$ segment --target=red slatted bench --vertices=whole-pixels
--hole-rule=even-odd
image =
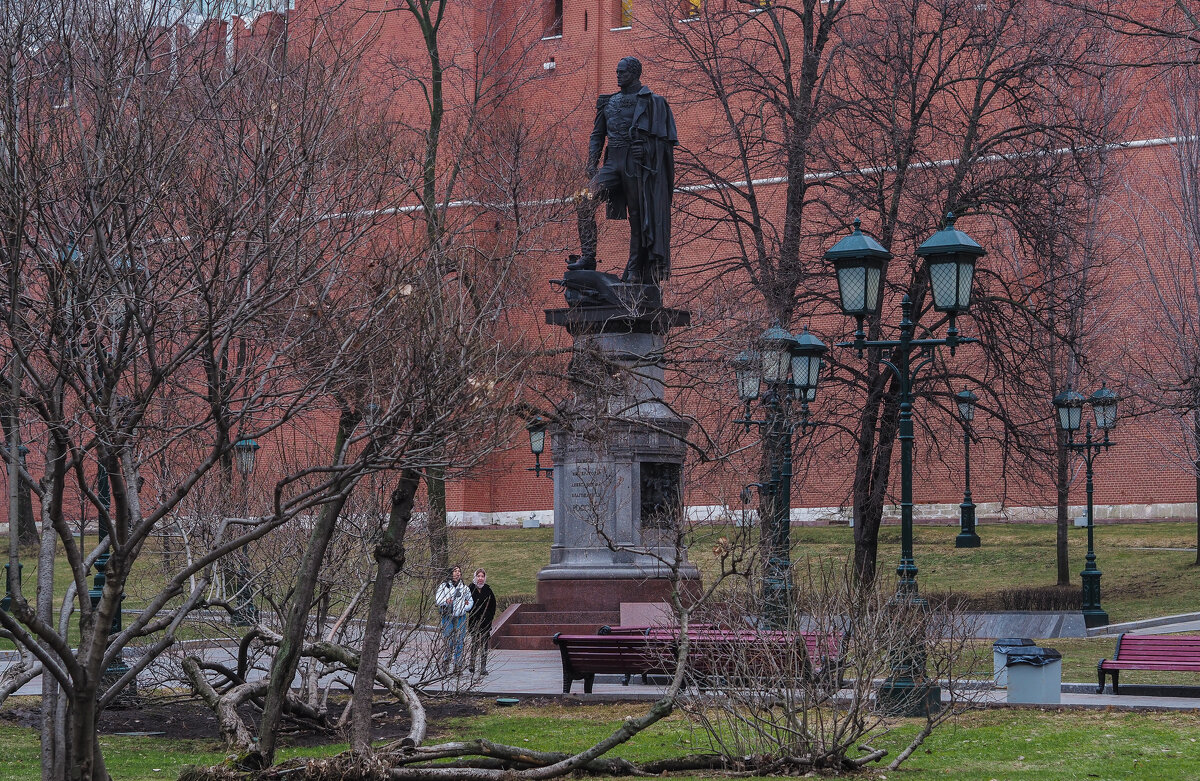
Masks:
[[[729,669],[734,659],[728,658],[732,653],[736,658],[736,662],[747,670],[747,677],[752,679],[767,676],[781,676],[793,671],[806,680],[824,679],[841,687],[844,681],[844,639],[836,635],[807,632],[705,629],[689,633],[690,642],[689,665],[699,679],[723,679],[728,683],[735,683],[736,672]],[[799,658],[788,658],[787,654],[800,652],[796,641],[803,639],[805,653]]]
[[[563,669],[563,693],[570,693],[573,680],[583,680],[585,693],[592,693],[595,674],[622,674],[628,676],[634,674],[644,675],[667,672],[673,667],[673,637],[651,637],[639,634],[567,635],[556,633],[553,640],[560,650]]]
[[[1200,672],[1200,635],[1143,635],[1121,634],[1118,638],[1112,659],[1103,659],[1097,664],[1099,683],[1098,693],[1103,693],[1106,676],[1111,676],[1114,694],[1118,694],[1119,674],[1121,670],[1136,670]]]
[[[747,668],[746,677],[758,677],[758,671],[768,675],[779,674],[781,665],[786,670],[793,663],[779,652],[793,650],[798,639],[803,638],[805,650],[801,675],[807,679],[824,678],[841,686],[843,682],[843,640],[829,634],[744,630],[722,630],[705,627],[689,631],[689,673],[700,687],[715,679],[730,680],[739,673],[729,670],[733,662],[731,655],[736,654],[739,664]],[[589,635],[554,635],[554,641],[560,651],[563,667],[563,692],[569,693],[574,680],[583,680],[585,693],[591,693],[595,674],[622,674],[627,684],[631,675],[669,674],[674,670],[678,633],[670,630],[650,628],[642,631]]]
[[[673,639],[673,634],[670,628],[657,625],[621,625],[615,626],[603,625],[597,631],[597,635],[631,635],[648,636],[651,632],[660,633],[667,632]],[[689,631],[716,628],[712,624],[689,624]],[[625,673],[622,685],[628,685],[633,673]],[[648,684],[648,673],[641,673],[641,679],[644,686]]]

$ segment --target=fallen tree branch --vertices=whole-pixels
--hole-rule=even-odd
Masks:
[[[425,747],[415,747],[392,752],[381,752],[380,756],[395,765],[409,765],[426,763],[442,759],[473,756],[500,760],[506,763],[522,765],[529,767],[542,767],[566,760],[572,755],[566,753],[537,751],[528,748],[496,743],[485,739],[451,742]],[[604,772],[603,768],[590,766],[586,769],[596,772]],[[466,763],[455,763],[454,767],[466,767]],[[623,763],[631,767],[632,763]]]
[[[427,723],[425,711],[418,694],[407,681],[394,675],[382,667],[376,670],[375,680],[406,706],[410,720],[410,732],[395,745],[402,747],[417,747],[424,741],[427,731]],[[356,672],[359,664],[359,655],[350,649],[329,640],[302,644],[300,656],[318,659],[327,664],[335,663],[344,667],[347,671]],[[283,638],[267,628],[258,626],[251,633],[266,645],[277,645]],[[243,658],[248,644],[244,638],[239,650],[239,657]],[[239,671],[243,668],[240,662]]]
[[[869,763],[878,761],[888,754],[887,749],[874,749],[868,745],[864,745],[859,748],[871,752],[861,757],[852,759],[845,759],[846,763],[857,769]]]

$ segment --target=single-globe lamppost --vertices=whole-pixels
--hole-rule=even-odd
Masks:
[[[247,545],[243,545],[240,550],[234,572],[235,581],[234,606],[231,616],[232,625],[241,627],[255,625],[259,619],[259,612],[253,598],[250,582],[249,551]],[[261,447],[254,439],[244,438],[238,440],[233,446],[235,466],[242,483],[242,503],[243,515],[246,508],[250,477],[253,473],[256,463],[256,453]]]
[[[4,565],[5,575],[5,595],[0,601],[0,611],[8,612],[14,597],[14,583],[20,583],[24,564],[18,560],[15,580],[10,571],[11,566],[8,562]],[[18,446],[18,457],[22,470],[26,467],[26,456],[30,450],[23,444]],[[19,533],[19,523],[10,518],[9,529],[10,535]]]
[[[525,471],[535,471],[535,475],[540,475],[544,473],[547,478],[553,478],[553,466],[547,467],[541,467],[540,458],[545,449],[546,435],[548,426],[545,420],[539,416],[535,416],[525,425],[529,436],[531,453],[535,456],[535,466]]]
[[[918,573],[913,554],[913,385],[922,369],[933,362],[935,347],[948,346],[952,355],[958,345],[978,342],[973,338],[960,337],[955,318],[969,311],[976,261],[987,252],[955,225],[955,216],[949,213],[944,226],[917,249],[917,255],[925,259],[935,310],[947,314],[949,319],[946,338],[915,338],[911,298],[904,296],[898,339],[867,339],[863,324],[868,317],[877,316],[882,302],[887,263],[893,255],[869,235],[863,234],[856,218],[852,234],[841,239],[824,256],[834,266],[843,314],[855,318],[857,325],[853,340],[837,346],[855,349],[861,357],[870,348],[873,359],[891,373],[899,387],[898,437],[901,445],[901,552],[895,601],[900,604],[921,606],[916,579]],[[911,715],[923,714],[939,707],[940,691],[924,681],[924,660],[913,639],[907,649],[895,649],[892,655],[892,671],[877,695],[888,709]]]
[[[971,425],[974,417],[977,396],[967,388],[955,395],[958,416],[963,425],[964,457],[964,496],[960,508],[960,532],[955,538],[955,548],[978,548],[982,544],[976,529],[976,509],[972,499],[970,487],[970,459]]]
[[[108,471],[103,464],[97,464],[97,496],[101,509],[98,520],[98,544],[103,544],[104,540],[110,536],[111,530],[109,522],[111,505],[111,488]],[[110,555],[109,548],[96,558],[92,587],[89,590],[88,595],[93,611],[97,610],[101,601],[107,580],[106,571]],[[118,654],[106,668],[102,676],[106,688],[124,676],[130,669],[124,661],[122,654]],[[109,628],[109,638],[118,635],[123,631],[123,604],[125,596],[122,589]],[[136,679],[130,682],[122,694],[123,698],[136,697]]]
[[[797,338],[777,323],[759,336],[759,350],[742,352],[733,362],[739,399],[745,404],[743,417],[735,422],[745,426],[747,432],[753,425],[760,429],[768,456],[769,478],[765,483],[750,484],[743,493],[743,501],[749,501],[749,488],[757,488],[764,498],[767,512],[763,520],[761,535],[767,547],[767,559],[763,583],[764,619],[773,628],[787,627],[791,597],[790,522],[793,436],[798,431],[803,434],[818,424],[810,420],[808,404],[815,400],[826,345],[805,329]],[[752,418],[752,402],[758,400],[765,415],[761,420]]]
[[[1069,387],[1053,399],[1057,427],[1067,435],[1066,449],[1083,453],[1086,464],[1087,527],[1087,550],[1084,569],[1081,574],[1082,590],[1082,611],[1086,627],[1106,626],[1109,622],[1108,614],[1102,609],[1100,584],[1102,573],[1097,567],[1094,546],[1094,473],[1093,466],[1096,455],[1114,445],[1108,433],[1116,426],[1118,396],[1104,385],[1086,401],[1093,409],[1096,427],[1104,432],[1103,440],[1094,440],[1091,420],[1087,424],[1083,443],[1074,442],[1074,436],[1082,422],[1082,411],[1085,401],[1083,396]]]

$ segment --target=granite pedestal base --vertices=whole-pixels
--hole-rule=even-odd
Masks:
[[[594,611],[619,611],[621,603],[649,603],[662,602],[670,605],[672,583],[666,578],[577,578],[568,579],[538,580],[536,590],[537,602],[551,612]],[[697,578],[681,580],[680,589],[685,602],[690,603],[699,596],[701,581]]]

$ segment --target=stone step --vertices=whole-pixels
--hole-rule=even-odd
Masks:
[[[554,633],[595,635],[600,625],[591,623],[571,624],[562,623],[558,624],[520,624],[508,624],[505,629],[505,636],[522,637],[530,637],[537,636],[552,637]]]
[[[619,612],[611,611],[583,611],[579,612],[553,611],[528,612],[524,610],[515,617],[515,623],[526,624],[553,624],[560,623],[579,624],[594,623],[598,629],[602,625],[614,626],[619,624],[620,618]]]
[[[496,649],[517,650],[556,650],[558,646],[554,645],[550,636],[519,637],[515,636],[502,636],[492,638],[492,647]]]

